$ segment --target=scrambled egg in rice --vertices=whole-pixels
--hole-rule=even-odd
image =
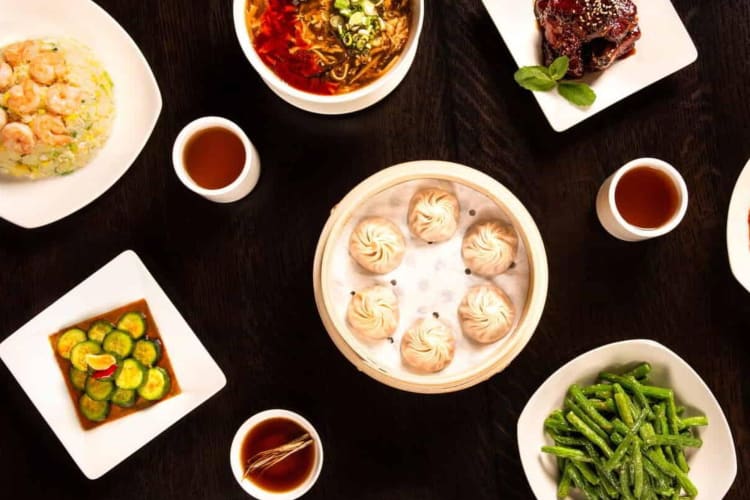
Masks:
[[[115,111],[112,80],[90,49],[76,41],[68,39],[40,39],[18,42],[0,49],[0,175],[35,179],[68,174],[86,165],[107,141],[112,127]]]

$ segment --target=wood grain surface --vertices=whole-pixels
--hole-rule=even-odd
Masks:
[[[230,441],[237,427],[249,416],[267,408],[286,408],[300,412],[315,424],[325,443],[325,465],[310,499],[532,499],[521,467],[516,443],[516,418],[536,387],[559,366],[582,352],[612,341],[644,337],[662,342],[683,357],[707,381],[728,417],[736,443],[740,472],[727,498],[750,499],[750,368],[746,338],[750,329],[750,297],[730,274],[725,245],[726,213],[733,184],[750,154],[750,2],[674,0],[701,53],[697,63],[564,133],[553,133],[532,97],[513,83],[513,61],[479,0],[427,0],[425,26],[417,58],[405,82],[382,103],[352,116],[322,117],[297,110],[279,99],[262,83],[241,52],[233,30],[229,0],[161,0],[157,2],[103,0],[98,2],[122,24],[144,52],[161,86],[165,107],[152,137],[130,171],[100,199],[65,220],[37,230],[24,230],[0,220],[0,340],[128,247],[138,253],[228,376],[226,388],[98,481],[86,480],[5,367],[0,369],[0,496],[11,499],[247,498],[231,475],[228,460]],[[548,250],[551,283],[546,309],[535,336],[518,358],[504,371],[483,384],[456,394],[427,396],[404,393],[379,384],[356,371],[335,348],[322,327],[313,300],[311,273],[315,243],[332,206],[362,179],[391,164],[420,159],[455,160],[488,173],[514,191],[536,219]],[[613,239],[599,226],[593,206],[599,184],[626,160],[652,155],[673,163],[684,174],[691,196],[686,219],[672,234],[652,241],[630,245]],[[202,115],[221,115],[240,123],[259,150],[264,169],[253,195],[227,206],[207,202],[181,186],[171,167],[171,145],[183,124]]]

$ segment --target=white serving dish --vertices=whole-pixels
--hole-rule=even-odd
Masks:
[[[575,383],[589,384],[594,382],[599,372],[606,370],[615,371],[634,362],[643,361],[651,363],[653,370],[649,377],[653,384],[671,387],[679,404],[686,406],[688,416],[703,414],[708,417],[709,426],[697,428],[697,432],[703,441],[703,447],[685,452],[691,469],[689,476],[699,490],[699,498],[722,499],[734,481],[737,470],[736,454],[731,431],[721,407],[705,383],[695,371],[675,353],[659,343],[649,340],[630,340],[610,344],[594,349],[577,357],[560,368],[545,381],[528,401],[519,418],[517,426],[518,446],[524,472],[535,496],[540,500],[556,499],[558,473],[554,457],[541,453],[540,448],[553,442],[543,431],[543,422],[552,411],[562,407],[569,386]]]
[[[694,62],[698,55],[696,47],[670,0],[634,0],[638,8],[642,37],[636,44],[636,54],[619,61],[605,71],[588,75],[583,80],[590,84],[598,96],[595,103],[586,109],[572,105],[554,91],[533,93],[553,129],[558,132],[564,131],[592,116],[621,100],[643,89]],[[524,1],[510,0],[482,0],[518,66],[524,66],[542,64],[541,43],[542,35],[535,17],[533,0]],[[507,77],[512,78],[510,68]]]
[[[531,338],[540,319],[546,299],[548,280],[547,260],[543,242],[533,219],[523,205],[509,190],[487,175],[466,166],[440,161],[416,161],[387,168],[368,178],[348,193],[334,209],[322,232],[316,251],[313,273],[313,281],[318,311],[329,335],[342,354],[361,371],[384,384],[403,390],[422,393],[439,393],[457,391],[481,382],[502,370],[518,355]],[[401,227],[407,241],[407,250],[403,265],[388,275],[373,275],[364,272],[351,262],[346,246],[354,221],[364,215],[384,215],[370,203],[383,195],[391,213],[387,216],[400,226],[405,226],[408,200],[421,184],[433,186],[435,182],[456,186],[456,195],[462,203],[467,190],[477,193],[477,220],[483,220],[483,213],[501,212],[506,222],[512,224],[526,254],[517,258],[518,267],[492,280],[514,298],[517,319],[513,330],[503,339],[493,344],[476,346],[461,334],[456,311],[457,304],[468,289],[460,250],[470,207],[463,205],[458,234],[450,241],[431,246],[417,240]],[[391,344],[388,340],[369,342],[352,332],[345,320],[344,303],[348,304],[351,290],[375,283],[392,284],[396,277],[402,320]],[[410,313],[413,319],[427,316],[439,310],[441,320],[451,327],[456,337],[456,354],[450,365],[440,372],[429,374],[416,373],[402,363],[399,349],[400,339],[411,321],[406,319]],[[522,269],[524,284],[514,289],[510,288],[509,275]],[[434,262],[425,252],[443,251],[449,253]],[[446,294],[454,297],[442,299]]]
[[[387,73],[375,81],[355,91],[338,95],[326,96],[303,91],[291,86],[279,77],[260,59],[255,50],[246,26],[245,13],[247,0],[233,0],[233,14],[235,31],[241,47],[248,60],[271,90],[288,103],[301,109],[319,114],[336,115],[359,111],[375,104],[392,92],[401,82],[409,71],[417,51],[424,18],[424,0],[412,0],[412,20],[409,39],[396,65]]]
[[[233,475],[238,483],[246,493],[259,500],[296,500],[308,492],[315,484],[320,474],[323,464],[323,447],[319,434],[309,421],[297,413],[281,409],[274,409],[263,411],[254,415],[245,421],[236,432],[230,448],[230,465]],[[245,438],[255,426],[273,418],[282,418],[290,420],[296,423],[308,432],[312,438],[315,449],[315,461],[311,472],[304,482],[294,489],[283,492],[270,492],[259,487],[245,477],[245,466],[242,462],[242,446]]]
[[[748,218],[750,213],[750,160],[745,166],[739,176],[734,188],[729,206],[727,220],[727,248],[731,270],[735,277],[746,290],[750,291],[750,226]]]
[[[219,391],[227,383],[224,374],[195,334],[135,253],[128,250],[121,254],[52,304],[0,344],[0,357],[86,477],[96,480]],[[173,370],[181,389],[180,393],[153,406],[86,431],[82,428],[62,374],[47,337],[63,328],[143,298],[146,300],[170,358]]]
[[[104,146],[88,165],[69,175],[32,181],[0,177],[0,217],[24,228],[35,228],[57,221],[86,206],[107,191],[128,169],[143,149],[156,123],[162,107],[162,101],[157,83],[146,60],[134,42],[119,24],[101,8],[89,0],[67,0],[63,2],[51,2],[44,0],[0,0],[0,47],[19,40],[44,37],[65,37],[74,38],[90,47],[112,77],[114,84],[116,114],[110,138]]]

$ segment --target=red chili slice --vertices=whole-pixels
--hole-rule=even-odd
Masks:
[[[112,365],[112,366],[104,370],[97,371],[92,374],[92,376],[96,379],[102,379],[111,377],[115,372],[117,368],[117,365]]]

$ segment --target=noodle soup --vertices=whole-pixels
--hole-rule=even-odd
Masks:
[[[410,35],[411,0],[247,0],[245,20],[255,51],[263,62],[281,79],[296,89],[320,95],[333,95],[351,92],[376,80],[393,68],[404,50]]]

